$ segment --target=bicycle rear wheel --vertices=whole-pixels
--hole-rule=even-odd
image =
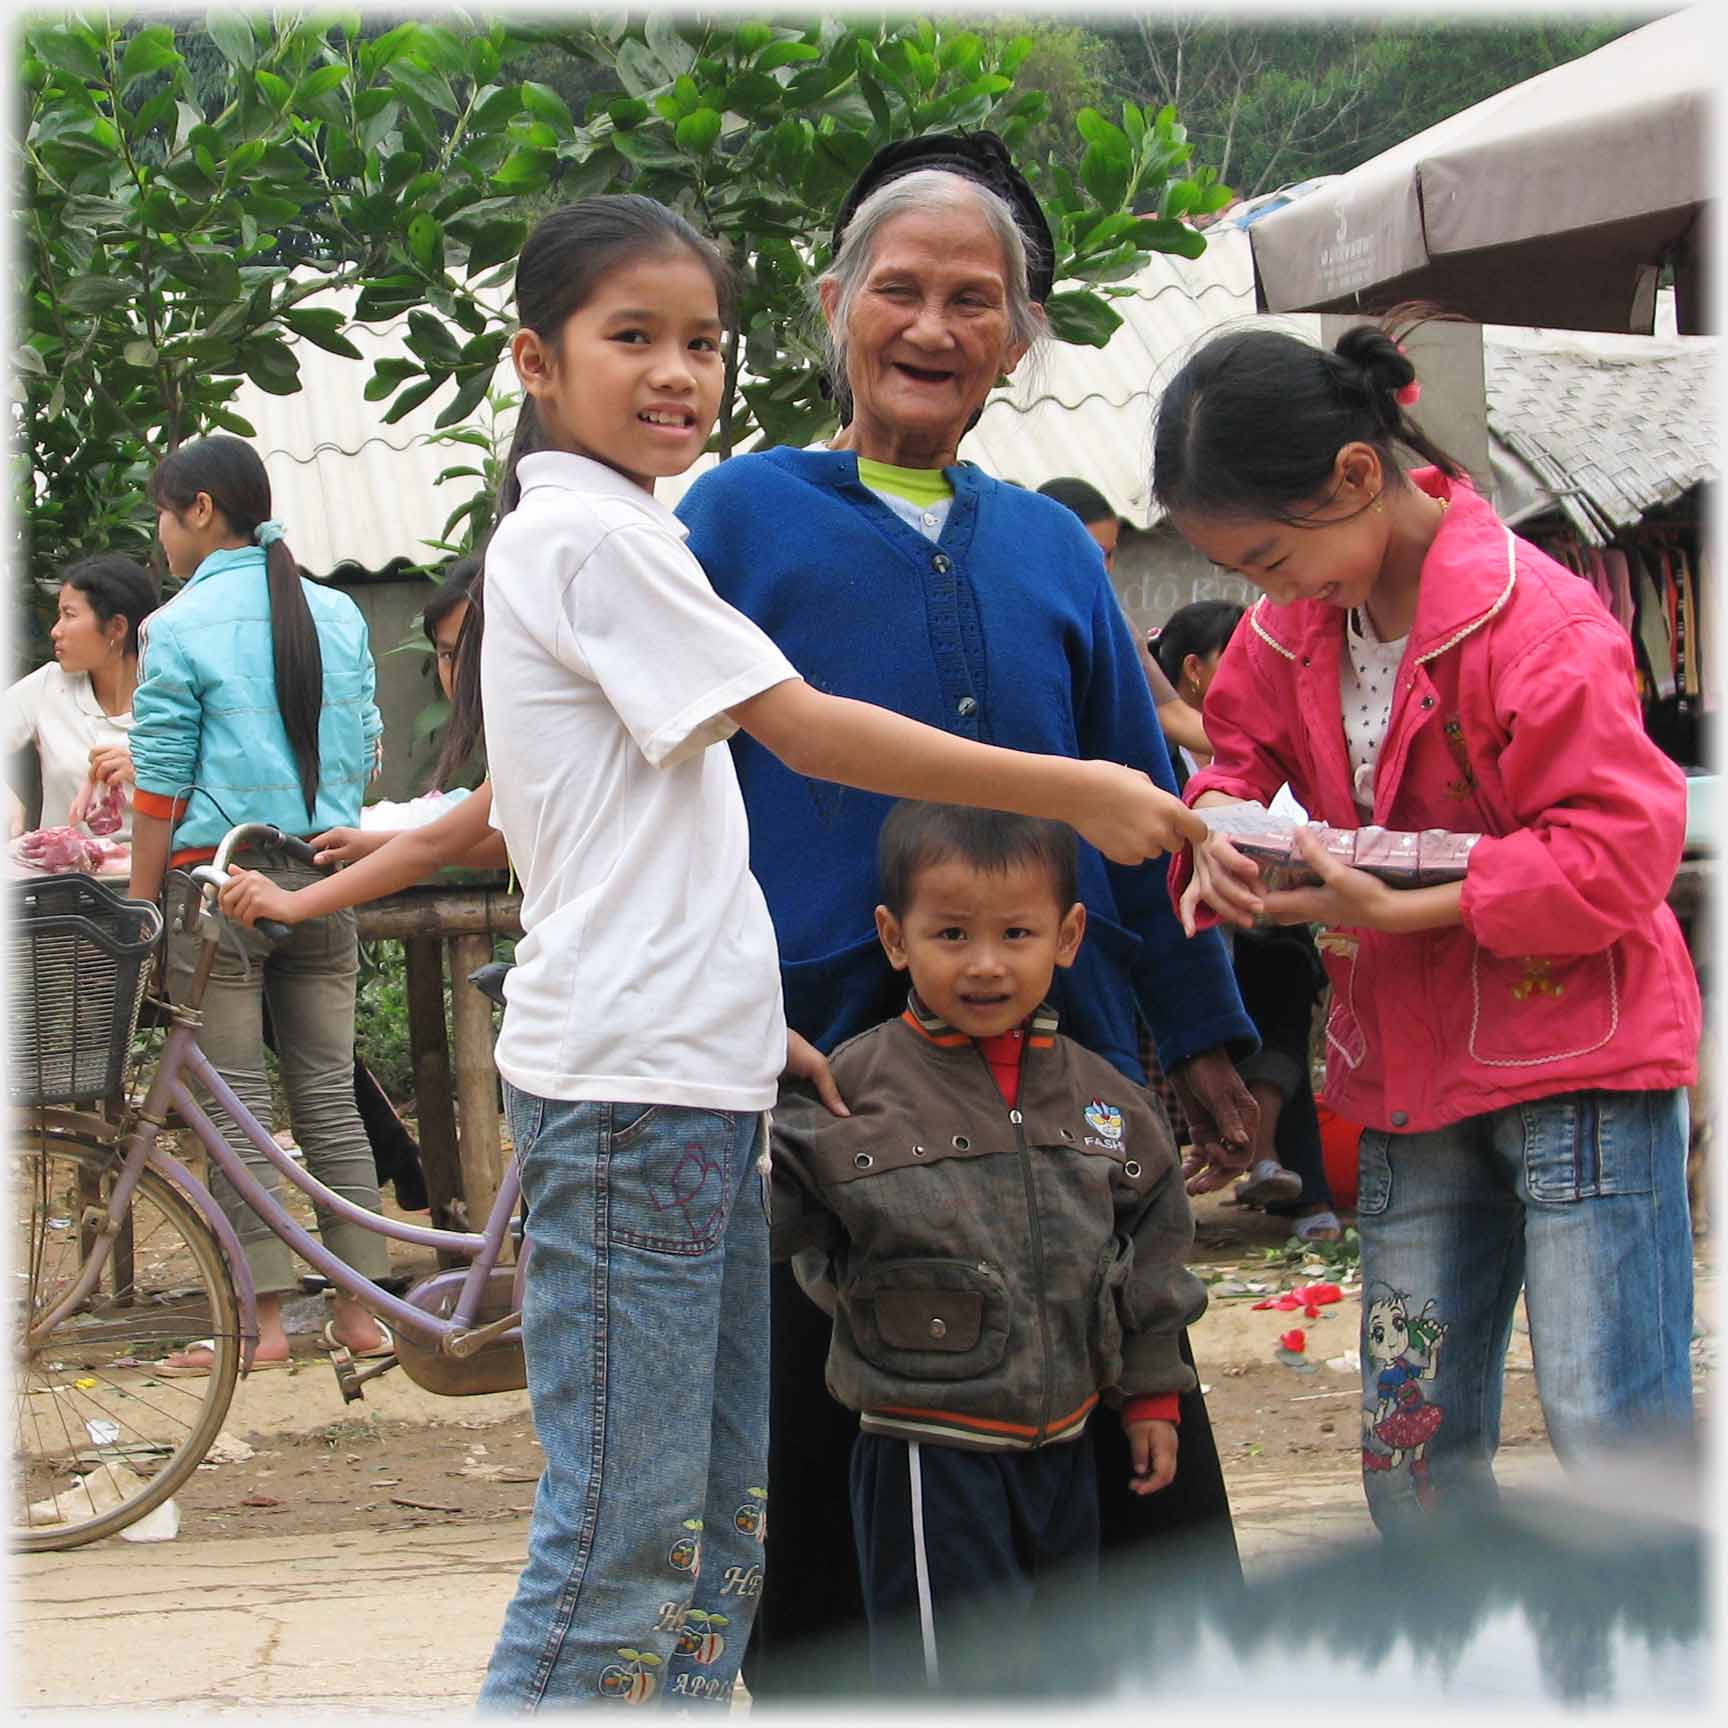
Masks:
[[[20,1137],[11,1152],[15,1433],[11,1515],[13,1547],[26,1552],[76,1547],[122,1530],[168,1499],[202,1461],[219,1432],[233,1393],[239,1361],[238,1310],[227,1264],[205,1221],[168,1181],[149,1169],[142,1174],[98,1282],[85,1299],[44,1334],[38,1325],[76,1282],[99,1238],[98,1227],[121,1168],[115,1147],[51,1136]],[[171,1352],[208,1337],[216,1346],[212,1373],[203,1378],[165,1378],[152,1370]]]

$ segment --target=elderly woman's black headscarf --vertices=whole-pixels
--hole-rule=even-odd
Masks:
[[[970,178],[996,192],[1009,205],[1026,245],[1030,298],[1043,305],[1053,287],[1054,248],[1050,231],[1032,188],[1012,162],[1000,137],[989,131],[968,134],[933,134],[891,143],[878,152],[857,179],[840,207],[833,233],[833,248],[837,254],[845,231],[860,204],[878,188],[909,173],[925,169],[945,170]]]

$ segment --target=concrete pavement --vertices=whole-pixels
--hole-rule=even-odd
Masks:
[[[15,1711],[43,1721],[67,1711],[87,1720],[132,1721],[147,1712],[182,1718],[188,1709],[238,1716],[339,1717],[366,1712],[418,1717],[459,1713],[470,1707],[525,1551],[527,1518],[478,1527],[343,1532],[324,1536],[235,1538],[134,1547],[115,1540],[68,1553],[15,1557],[7,1655]],[[1342,1473],[1291,1484],[1231,1488],[1239,1542],[1251,1576],[1316,1554],[1323,1544],[1360,1537],[1370,1530],[1357,1477]],[[1502,1482],[1527,1482],[1553,1469],[1551,1459],[1501,1457]]]

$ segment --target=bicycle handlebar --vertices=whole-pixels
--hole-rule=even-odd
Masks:
[[[252,847],[274,850],[305,864],[316,865],[316,852],[309,842],[285,833],[273,823],[247,823],[233,828],[223,838],[210,865],[196,867],[189,873],[203,895],[207,911],[218,916],[216,902],[220,889],[227,882],[230,863],[236,852]],[[291,927],[274,920],[258,918],[253,927],[272,942],[279,942],[291,935]]]

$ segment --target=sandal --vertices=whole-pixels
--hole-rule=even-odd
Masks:
[[[1335,1242],[1342,1240],[1342,1226],[1336,1214],[1330,1208],[1319,1212],[1293,1219],[1290,1232],[1291,1238],[1302,1243]]]
[[[182,1378],[209,1377],[214,1362],[215,1341],[213,1337],[192,1342],[182,1350],[160,1361],[143,1365],[158,1378]],[[256,1360],[251,1365],[250,1373],[289,1369],[292,1365],[291,1358]],[[206,1352],[211,1358],[210,1362],[194,1363],[185,1359],[197,1352]]]
[[[329,1353],[346,1352],[356,1360],[382,1359],[396,1354],[396,1342],[392,1332],[384,1322],[374,1317],[374,1323],[383,1335],[381,1343],[365,1350],[354,1350],[340,1341],[336,1336],[334,1319],[327,1321],[321,1334],[320,1347]]]
[[[1262,1159],[1253,1164],[1247,1176],[1237,1187],[1235,1193],[1239,1204],[1254,1206],[1285,1204],[1301,1198],[1302,1180],[1298,1174],[1285,1168],[1274,1159]]]

